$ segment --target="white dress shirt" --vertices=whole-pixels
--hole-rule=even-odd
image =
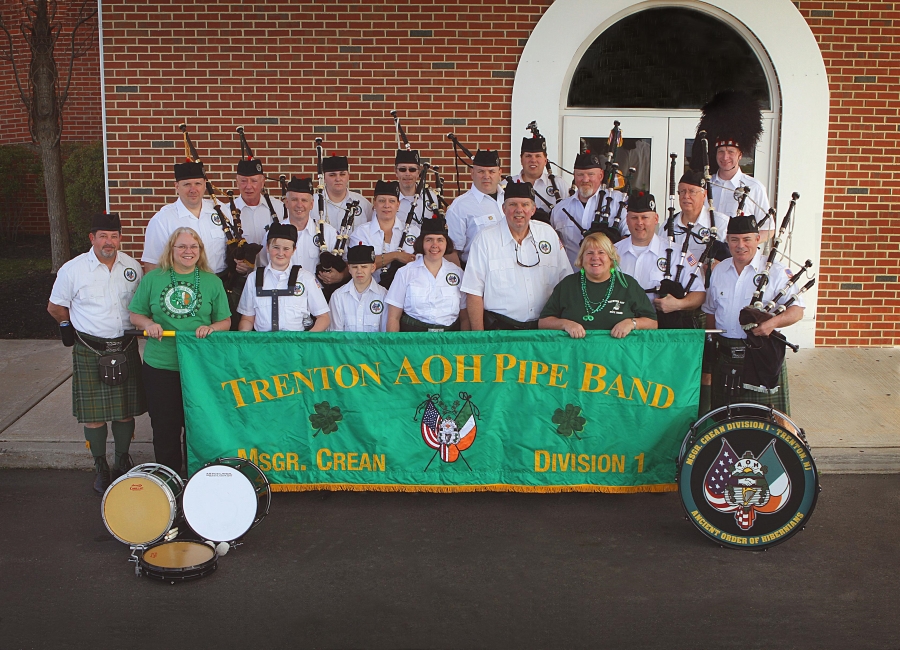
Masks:
[[[343,200],[339,201],[332,200],[325,191],[325,210],[328,222],[339,232],[344,215],[347,203],[354,200],[359,201],[360,214],[354,216],[351,222],[349,232],[363,224],[372,220],[373,214],[373,208],[371,203],[358,192],[348,191]],[[314,206],[310,215],[318,219],[319,215],[318,210],[318,197],[314,194]]]
[[[279,331],[305,331],[304,321],[311,315],[318,316],[329,312],[328,304],[313,274],[302,269],[298,273],[293,296],[278,296],[279,318]],[[254,272],[247,277],[237,310],[240,314],[255,317],[254,330],[262,332],[272,331],[272,304],[273,296],[256,296],[256,278]],[[279,272],[269,265],[264,268],[263,290],[280,289],[287,289],[291,267]]]
[[[104,263],[100,262],[92,249],[65,263],[58,271],[49,300],[53,304],[69,309],[69,320],[77,331],[99,338],[111,339],[123,336],[125,329],[131,327],[128,308],[142,275],[141,265],[135,259],[119,250],[111,271]]]
[[[399,269],[387,294],[386,303],[400,308],[409,316],[425,323],[446,326],[452,325],[458,319],[460,310],[466,308],[466,294],[462,293],[460,288],[464,273],[460,267],[444,259],[437,276],[433,276],[424,263],[424,257],[419,256],[416,260]]]
[[[574,265],[584,234],[563,211],[567,211],[584,230],[589,229],[594,219],[599,195],[599,190],[583,204],[578,194],[563,198],[555,207],[551,214],[551,225],[559,233],[564,245],[570,264]],[[611,225],[617,213],[619,205],[624,198],[624,194],[616,190],[607,190],[603,204],[611,196],[609,225]],[[624,237],[629,234],[623,209],[618,229]]]
[[[505,219],[502,209],[504,194],[502,188],[498,188],[497,198],[484,194],[473,185],[469,191],[455,199],[448,209],[446,215],[448,233],[462,262],[467,262],[470,248],[475,237],[480,231]]]
[[[267,228],[274,222],[264,197],[260,197],[259,203],[255,206],[248,206],[241,196],[235,199],[235,207],[241,212],[241,224],[244,236],[248,243],[262,244],[265,248],[267,236]],[[279,222],[283,219],[285,212],[284,205],[278,198],[270,197],[272,205]],[[225,205],[226,211],[229,206]]]
[[[372,279],[369,286],[361,293],[356,290],[353,280],[337,289],[330,298],[331,320],[329,331],[376,332],[386,332],[388,310],[385,303],[387,290]]]
[[[702,310],[706,313],[715,315],[716,328],[724,330],[723,336],[736,339],[746,338],[746,334],[739,322],[740,310],[749,305],[756,288],[754,279],[765,267],[765,259],[759,250],[738,277],[732,258],[722,261],[713,269],[710,284]],[[791,276],[790,271],[776,261],[770,269],[768,283],[763,294],[763,304],[771,300],[778,291],[785,286]],[[799,287],[795,284],[784,298],[778,302],[782,304],[799,291]],[[801,308],[805,307],[801,295],[793,304]]]
[[[770,206],[766,190],[763,184],[754,178],[738,170],[734,177],[727,181],[719,178],[718,174],[714,175],[711,180],[713,186],[712,190],[715,210],[726,216],[726,224],[729,217],[736,216],[738,203],[734,196],[734,191],[742,186],[750,187],[750,192],[744,206],[744,214],[753,214],[758,221],[764,217],[768,211]],[[761,231],[772,230],[776,227],[770,219],[763,224]]]
[[[433,218],[434,213],[426,207],[424,199],[422,195],[418,195],[418,200],[414,215],[414,221],[420,225],[423,219]],[[415,195],[411,196],[404,195],[401,190],[400,201],[400,207],[396,215],[405,223],[406,218],[412,206]],[[436,198],[434,197],[434,193],[429,191],[432,197],[432,201],[436,202]]]
[[[666,253],[668,242],[655,234],[649,245],[640,250],[634,246],[631,236],[619,241],[615,246],[620,258],[620,266],[623,272],[635,278],[640,286],[645,289],[658,288],[664,276]],[[704,280],[701,276],[693,283],[691,293],[704,291]],[[684,287],[687,283],[687,278],[692,270],[686,261],[684,270],[680,279],[680,284]],[[680,256],[680,250],[677,256],[673,250],[673,279],[676,264]],[[656,292],[646,294],[651,301],[659,296]]]
[[[315,274],[315,270],[321,251],[318,244],[316,221],[310,216],[305,229],[298,231],[298,239],[295,250],[291,258],[291,265],[300,265],[303,269]],[[337,233],[329,223],[324,223],[323,228],[324,237],[329,253],[335,247]],[[265,247],[257,257],[257,266],[266,266],[269,262],[267,250]],[[290,220],[282,221],[282,224],[289,224]]]
[[[166,205],[150,219],[145,233],[144,248],[140,261],[151,264],[158,265],[170,237],[174,231],[181,227],[190,227],[198,233],[204,245],[209,263],[214,273],[219,273],[226,269],[226,238],[219,216],[214,210],[212,201],[206,199],[202,201],[200,216],[196,218],[179,199],[173,203]],[[221,208],[225,217],[230,220],[230,213],[226,204]]]
[[[552,188],[546,169],[540,178],[532,183],[535,194],[536,194],[535,203],[537,209],[542,209],[549,213],[556,204],[556,200],[550,190]],[[519,174],[513,177],[513,182],[522,182],[522,174],[521,170]],[[565,192],[560,188],[561,198],[565,196]],[[557,178],[557,186],[559,187],[560,182]]]
[[[463,292],[483,297],[484,309],[520,322],[534,321],[538,319],[543,308],[558,282],[572,273],[572,267],[555,231],[546,223],[530,221],[530,230],[520,246],[515,242],[505,218],[502,222],[479,233],[472,245],[468,263],[461,287]]]
[[[372,246],[376,257],[376,267],[380,262],[379,255],[402,250],[409,253],[413,253],[413,245],[420,232],[420,226],[412,221],[405,242],[401,243],[401,237],[406,223],[397,216],[392,227],[391,241],[388,245],[384,239],[384,233],[377,218],[361,225],[354,230],[348,243],[347,248],[361,244]],[[378,282],[381,276],[381,268],[377,267],[373,277],[374,281]]]

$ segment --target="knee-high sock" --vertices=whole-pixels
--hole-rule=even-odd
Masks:
[[[105,464],[106,448],[106,444],[108,433],[108,428],[106,422],[101,427],[95,428],[90,428],[84,425],[84,434],[89,446],[89,448],[94,458],[95,464],[100,470],[100,458]]]
[[[115,448],[115,464],[116,468],[121,469],[121,460],[123,456],[129,452],[131,442],[133,438],[135,429],[135,419],[125,422],[113,421],[111,425]]]

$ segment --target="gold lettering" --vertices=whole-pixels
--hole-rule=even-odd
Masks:
[[[321,371],[322,381],[322,387],[325,391],[331,389],[328,376],[328,371],[330,370],[334,373],[334,368],[330,366],[326,367],[321,367],[308,370],[308,372],[314,373],[317,371]]]
[[[362,363],[360,365],[361,377],[363,386],[367,386],[366,381],[366,375],[369,375],[377,384],[381,385],[380,372],[380,362],[376,362],[374,372],[369,365]]]
[[[317,458],[317,465],[320,470],[330,470],[332,467],[332,463],[330,459],[332,455],[331,451],[327,448],[321,448],[317,453],[316,460]],[[328,456],[329,458],[326,463],[323,463],[322,456]]]
[[[494,383],[504,383],[504,377],[503,379],[504,372],[512,368],[516,365],[516,359],[513,355],[505,354],[496,354],[496,375]]]
[[[359,468],[357,462],[357,458],[360,454],[356,452],[349,452],[346,454],[347,462],[347,471],[357,471]]]
[[[558,454],[554,455],[559,459],[559,465],[560,471],[564,472],[568,470],[570,454],[566,453],[567,454]]]
[[[255,448],[251,448],[249,455],[249,457],[245,449],[238,449],[238,457],[244,459],[251,460],[249,461],[256,465],[259,465],[258,454],[258,450]]]
[[[611,471],[615,473],[624,473],[625,469],[625,454],[621,455],[612,455],[612,462]]]
[[[385,454],[377,455],[373,454],[372,458],[373,464],[373,471],[385,471]]]
[[[271,465],[269,461],[270,455],[266,453],[260,453],[259,456],[259,466],[261,470],[266,471],[271,470]]]
[[[274,471],[283,471],[285,468],[284,459],[284,455],[282,452],[278,452],[272,455],[272,466]]]
[[[659,384],[657,385],[653,400],[650,405],[652,407],[663,409],[669,408],[674,400],[674,392],[670,387]],[[661,405],[659,401],[663,390],[667,391],[667,395],[665,403]]]
[[[456,363],[456,377],[455,382],[459,383],[463,383],[467,381],[465,377],[465,371],[472,370],[472,383],[481,383],[481,360],[483,355],[455,355]],[[473,366],[465,366],[465,360],[467,356],[471,356],[473,362]]]
[[[534,472],[547,472],[550,467],[550,453],[544,450],[535,450],[534,463]]]
[[[430,383],[435,384],[444,383],[450,379],[452,375],[452,367],[449,361],[444,357],[440,355],[432,355],[425,359],[422,365],[421,371],[424,379]],[[436,381],[434,380],[431,373],[431,364],[434,359],[439,359],[441,363],[443,372],[441,380]]]
[[[272,377],[277,397],[279,398],[294,395],[296,391],[292,388],[290,393],[286,393],[288,376],[287,374],[272,375]]]
[[[631,400],[636,387],[643,403],[646,404],[649,395],[650,389],[654,382],[648,382],[646,389],[643,386],[640,379],[636,377],[632,377],[633,382],[628,399]]]
[[[607,369],[601,365],[584,362],[585,368],[581,389],[582,392],[600,392],[605,388],[606,384],[601,378],[606,374]],[[596,387],[591,386],[596,382]]]
[[[221,383],[223,391],[227,385],[232,389],[236,404],[235,408],[240,408],[246,406],[245,402],[238,386],[238,382],[242,382],[246,384],[246,378],[240,378]]]
[[[361,470],[371,470],[371,466],[368,453],[362,453],[361,456],[359,468]]]
[[[563,371],[568,371],[568,365],[556,364],[551,364],[548,386],[555,387],[566,388],[568,383],[567,381],[562,384],[556,383],[563,378],[562,377]]]
[[[525,375],[528,361],[524,360],[519,360],[519,370],[517,382],[521,384],[525,382]]]
[[[407,357],[404,357],[400,370],[394,383],[396,385],[401,383],[401,378],[405,376],[405,377],[409,378],[411,384],[420,384],[422,383],[416,374]]]
[[[275,398],[268,392],[269,388],[269,382],[266,380],[259,379],[261,380],[251,380],[250,384],[254,394],[255,403],[260,403],[264,395],[268,400],[272,400]]]
[[[294,378],[296,387],[296,392],[301,393],[300,384],[301,381],[307,386],[309,390],[313,392],[315,390],[313,381],[302,373],[298,371],[295,371],[291,373]],[[312,372],[310,369],[306,372]]]
[[[606,390],[604,394],[609,395],[611,391],[616,391],[618,397],[624,399],[628,399],[625,395],[621,374],[620,373],[610,385],[609,389]]]
[[[610,469],[611,460],[609,455],[603,454],[598,457],[598,471],[604,473],[608,472]]]
[[[335,379],[339,386],[343,388],[353,388],[359,381],[359,373],[355,367],[345,364],[338,367],[335,372]],[[343,369],[349,369],[351,377],[351,381],[349,385],[345,382],[343,375]]]
[[[288,471],[292,470],[299,471],[299,458],[297,453],[291,452],[286,453],[286,468]]]
[[[543,374],[547,374],[549,368],[548,364],[542,362],[536,361],[531,361],[532,368],[529,383],[533,385],[537,383],[537,377]]]
[[[345,454],[342,452],[334,452],[333,456],[334,460],[334,468],[335,470],[339,469],[344,470],[346,469],[345,464]]]
[[[578,457],[578,471],[583,473],[590,471],[589,455],[585,454],[580,454]]]

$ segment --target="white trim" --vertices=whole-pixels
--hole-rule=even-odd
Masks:
[[[101,109],[103,152],[104,180],[106,203],[106,212],[110,213],[109,173],[108,156],[106,103],[105,82],[104,54],[103,43],[103,23],[102,0],[97,0],[98,10],[97,19],[98,23],[99,57],[101,93]]]
[[[779,222],[794,190],[802,195],[797,207],[791,256],[796,260],[812,259],[817,270],[820,257],[829,117],[829,91],[826,70],[817,42],[803,17],[790,0],[715,0],[707,3],[694,0],[555,0],[536,25],[522,53],[514,80],[511,117],[511,152],[517,151],[527,123],[536,119],[549,144],[551,156],[562,154],[561,132],[570,79],[584,52],[605,28],[625,16],[648,8],[662,6],[683,6],[706,12],[727,22],[745,36],[767,69],[771,85],[776,77],[778,86],[772,93],[774,103],[781,97],[781,123],[775,170],[778,174],[776,205],[779,209]],[[812,348],[815,337],[816,292],[814,288],[805,295],[807,307],[804,320],[788,330],[791,341]]]

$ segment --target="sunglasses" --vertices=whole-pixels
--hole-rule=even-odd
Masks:
[[[397,171],[401,173],[414,173],[419,171],[418,167],[397,167]]]

